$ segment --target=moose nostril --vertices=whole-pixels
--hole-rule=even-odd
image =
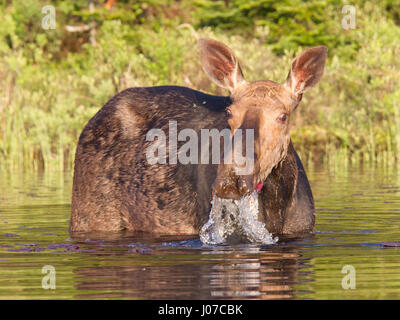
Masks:
[[[238,188],[240,193],[242,194],[247,192],[248,191],[248,187],[245,180],[244,179],[240,179],[238,182]]]
[[[244,180],[243,179],[239,179],[238,184],[238,188],[242,188],[246,186],[246,184]]]

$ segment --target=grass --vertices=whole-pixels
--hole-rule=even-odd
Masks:
[[[323,43],[329,46],[329,58],[322,82],[306,94],[292,121],[292,139],[303,160],[310,163],[314,162],[339,163],[343,165],[365,163],[395,166],[400,155],[400,90],[398,73],[400,69],[400,31],[397,7],[356,1],[357,11],[357,29],[342,31],[338,17],[341,1],[328,1],[324,9],[317,3],[315,7],[324,15],[315,17],[304,12],[292,11],[311,18],[304,26],[313,32],[303,31],[304,39],[295,34],[296,24],[277,40],[278,29],[268,27],[267,23],[273,23],[276,15],[288,13],[274,3],[275,17],[266,12],[262,18],[253,7],[237,6],[237,10],[218,2],[222,14],[224,10],[237,19],[237,27],[226,24],[222,16],[200,15],[205,10],[213,10],[208,1],[201,1],[197,3],[168,1],[162,3],[164,15],[157,11],[161,1],[143,2],[119,1],[119,10],[107,12],[98,2],[96,15],[82,9],[88,2],[56,1],[58,29],[45,31],[40,28],[40,8],[45,3],[38,0],[0,4],[0,73],[0,170],[71,170],[78,137],[84,125],[114,94],[128,87],[170,84],[185,86],[215,94],[228,94],[212,84],[201,69],[195,38],[187,28],[177,28],[182,23],[192,23],[200,36],[215,38],[229,45],[238,56],[248,80],[270,79],[281,82],[286,78],[291,61],[297,53],[306,47]],[[92,46],[85,35],[65,34],[64,25],[85,23],[97,19],[96,46]],[[240,28],[244,13],[240,10],[249,10],[256,15]],[[134,6],[134,18],[124,14],[123,6]],[[326,25],[316,28],[311,21],[315,20]]]

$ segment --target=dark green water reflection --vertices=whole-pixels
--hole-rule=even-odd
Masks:
[[[182,238],[149,238],[124,234],[113,237],[98,234],[71,239],[68,230],[68,221],[70,212],[71,176],[57,173],[42,176],[0,173],[0,299],[12,298],[17,299],[77,299],[81,298],[176,299],[242,298],[249,299],[400,299],[400,247],[383,247],[380,243],[388,241],[400,241],[400,173],[395,170],[373,169],[348,169],[334,170],[322,167],[308,171],[317,207],[317,222],[315,235],[306,239],[281,243],[277,245],[263,247],[252,245],[209,247],[201,247],[197,240],[187,241]],[[42,267],[46,265],[54,266],[56,273],[56,290],[42,289]],[[342,268],[346,265],[352,265],[356,272],[356,289],[342,289]]]

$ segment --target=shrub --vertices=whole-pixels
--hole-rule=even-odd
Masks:
[[[329,48],[329,57],[324,77],[320,84],[304,96],[304,100],[292,119],[292,138],[303,159],[331,161],[340,157],[347,161],[357,162],[361,161],[394,163],[400,152],[399,81],[400,31],[397,6],[390,0],[375,4],[357,1],[357,29],[345,31],[340,27],[342,1],[313,0],[304,5],[291,6],[285,1],[235,1],[227,2],[202,0],[194,3],[156,0],[149,2],[118,1],[118,9],[107,11],[98,2],[94,13],[87,10],[87,1],[55,1],[57,12],[57,29],[45,31],[40,28],[40,9],[44,2],[37,0],[31,0],[24,2],[14,1],[7,5],[0,5],[0,85],[3,89],[0,94],[0,168],[72,169],[77,140],[84,125],[104,103],[116,93],[130,86],[150,86],[168,84],[182,85],[216,94],[228,94],[212,84],[201,70],[195,38],[188,29],[177,27],[184,21],[200,27],[197,31],[199,35],[217,39],[231,46],[240,59],[247,80],[269,79],[280,82],[285,81],[291,61],[295,55],[306,47],[325,43]],[[89,44],[87,32],[74,36],[73,46],[68,46],[71,35],[64,30],[65,24],[82,24],[96,21],[96,46]],[[124,14],[130,7],[132,12]]]

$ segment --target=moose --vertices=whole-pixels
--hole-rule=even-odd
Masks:
[[[313,232],[315,221],[315,212],[312,192],[302,163],[291,142],[289,129],[290,117],[301,101],[303,93],[317,84],[323,75],[327,53],[326,46],[313,47],[303,51],[293,60],[286,80],[282,83],[266,80],[251,82],[246,81],[238,60],[230,48],[218,41],[202,37],[198,42],[202,69],[214,83],[230,92],[230,96],[214,96],[185,87],[175,86],[142,87],[126,89],[110,99],[87,124],[81,133],[77,147],[75,160],[70,228],[70,232],[115,231],[129,230],[135,232],[168,235],[198,235],[201,228],[207,222],[212,206],[211,200],[213,196],[223,199],[239,200],[255,191],[259,209],[258,218],[272,235],[305,235]],[[199,134],[202,129],[229,129],[233,136],[238,129],[252,129],[254,133],[253,171],[243,175],[237,174],[237,162],[225,162],[223,152],[220,163],[197,164],[167,163],[149,163],[145,152],[155,142],[146,140],[146,134],[153,128],[162,129],[168,136],[168,125],[171,120],[176,121],[178,129],[190,128]]]

